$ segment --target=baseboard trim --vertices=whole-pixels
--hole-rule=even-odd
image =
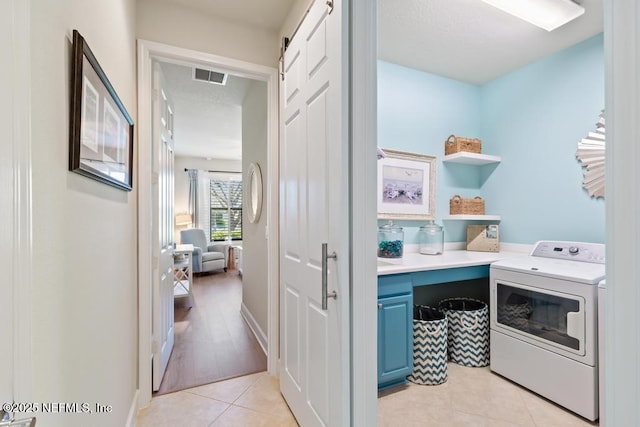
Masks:
[[[136,390],[134,394],[130,408],[125,426],[128,427],[135,427],[136,425],[136,421],[138,405],[138,400],[139,390]]]
[[[243,302],[241,305],[241,314],[244,319],[256,338],[265,355],[269,355],[267,350],[268,346],[268,342],[267,337],[263,330],[262,330],[253,316]]]

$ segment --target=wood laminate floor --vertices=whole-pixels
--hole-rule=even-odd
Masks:
[[[267,362],[265,355],[240,313],[242,298],[242,282],[237,270],[230,270],[226,272],[214,272],[194,278],[193,305],[189,310],[186,299],[178,300],[175,304],[175,344],[160,389],[154,395],[159,395],[266,370]]]

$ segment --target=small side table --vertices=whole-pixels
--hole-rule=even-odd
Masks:
[[[234,246],[234,254],[236,258],[234,259],[239,275],[242,276],[243,272],[243,247],[238,245]]]
[[[230,244],[228,251],[228,258],[227,269],[230,270],[236,269],[236,264],[235,251],[235,246],[231,245]]]
[[[192,265],[192,255],[194,248],[192,244],[184,244],[175,246],[174,253],[174,263],[173,267],[174,281],[174,300],[181,298],[188,298],[189,309],[192,307],[193,266]]]

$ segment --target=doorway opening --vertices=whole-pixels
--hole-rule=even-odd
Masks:
[[[206,68],[198,64],[180,64],[158,61],[158,72],[162,74],[163,94],[170,102],[172,113],[174,169],[173,192],[174,241],[178,244],[193,244],[201,248],[192,254],[192,271],[185,280],[180,282],[174,303],[174,345],[161,384],[154,384],[155,394],[163,394],[266,370],[267,278],[269,267],[266,262],[268,248],[263,229],[266,225],[266,216],[252,221],[243,201],[250,193],[246,177],[251,163],[261,164],[266,172],[267,148],[267,82],[238,76],[226,70]],[[175,256],[183,263],[188,254]],[[196,243],[194,237],[203,235],[202,243]]]
[[[151,354],[153,339],[151,318],[153,319],[151,281],[153,243],[150,238],[151,232],[152,213],[150,207],[152,174],[147,159],[151,159],[152,119],[150,106],[152,98],[151,78],[154,60],[172,66],[191,67],[195,64],[200,68],[225,72],[236,77],[256,81],[256,85],[266,86],[265,92],[266,106],[264,126],[260,131],[264,133],[265,151],[263,159],[264,195],[263,223],[256,225],[264,244],[265,272],[261,278],[265,297],[259,297],[262,307],[258,310],[251,306],[251,302],[242,300],[243,316],[267,355],[267,372],[276,374],[278,339],[278,304],[277,279],[278,275],[277,214],[277,181],[278,148],[277,133],[277,70],[272,68],[147,41],[139,41],[139,114],[138,118],[139,200],[139,239],[140,243],[139,264],[140,292],[139,307],[140,315],[139,406],[145,406],[150,401],[152,392],[151,381]],[[243,275],[245,284],[251,271],[247,267],[247,239],[245,234],[242,241],[242,250],[234,251],[234,261],[238,253],[242,253]],[[218,277],[225,276],[233,282],[239,278],[237,269],[221,273]],[[212,281],[214,273],[195,278],[195,288],[201,282]],[[179,174],[186,174],[177,157],[175,176],[177,182]],[[209,174],[209,166],[195,166]],[[207,233],[211,232],[211,218],[209,218]],[[238,159],[240,164],[239,173],[243,171],[242,162]],[[230,246],[238,246],[231,239]],[[249,229],[242,226],[243,233]],[[176,128],[176,141],[179,134]],[[175,240],[180,240],[177,234]]]

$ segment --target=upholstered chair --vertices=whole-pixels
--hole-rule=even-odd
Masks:
[[[191,244],[194,246],[193,259],[193,273],[199,273],[222,269],[227,272],[227,260],[229,249],[229,245],[225,243],[210,243],[206,237],[205,232],[201,229],[188,229],[180,231],[181,239],[181,243],[186,244]]]

